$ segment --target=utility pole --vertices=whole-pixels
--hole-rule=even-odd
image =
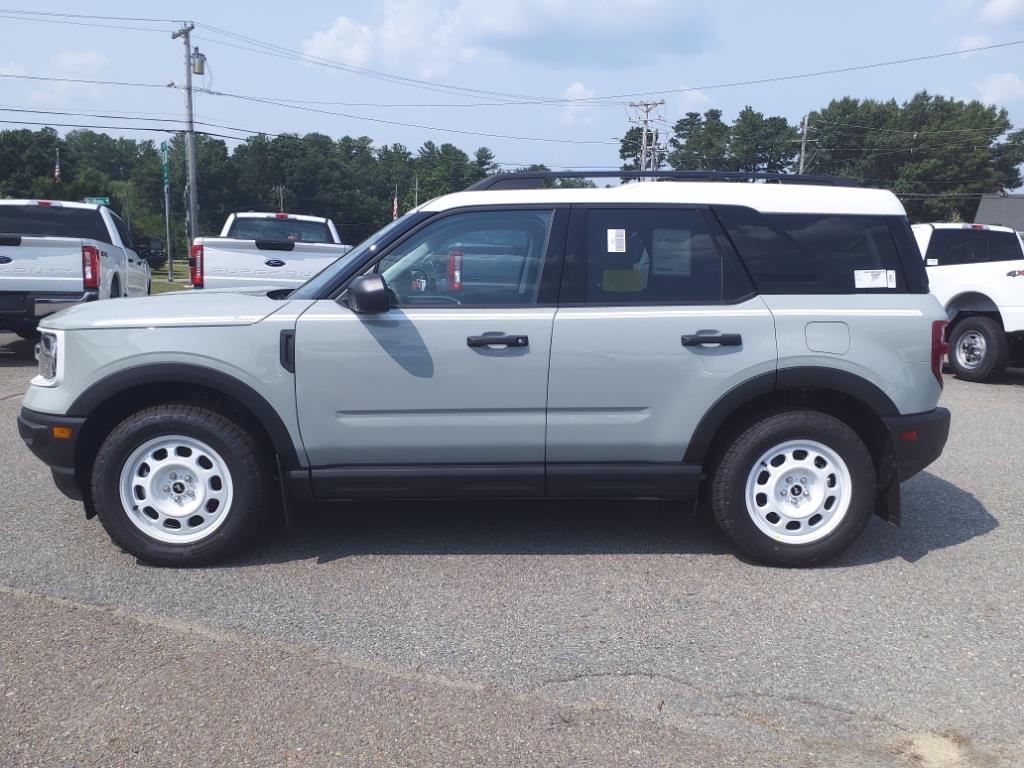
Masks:
[[[650,127],[652,111],[665,104],[664,100],[657,101],[648,101],[630,102],[628,107],[637,110],[637,118],[631,118],[630,122],[641,126],[642,131],[639,164],[639,171],[656,170],[661,161],[658,152],[657,134]]]
[[[186,79],[185,83],[186,133],[185,141],[186,147],[187,181],[188,191],[188,225],[187,238],[189,245],[198,233],[198,212],[197,179],[194,133],[192,78],[194,62],[193,52],[191,47],[190,34],[194,29],[194,24],[189,23],[171,35],[172,39],[182,38],[184,42]],[[197,48],[195,64],[201,67]]]
[[[418,208],[418,175],[414,175],[414,208]]]
[[[277,185],[273,187],[272,186],[272,190],[278,193],[279,199],[279,212],[284,212],[284,208],[283,195],[285,189],[284,185]]]
[[[808,122],[809,114],[805,114],[803,120],[802,127],[801,144],[799,162],[799,168],[798,172],[801,176],[804,172],[805,166],[806,150],[808,127]]]

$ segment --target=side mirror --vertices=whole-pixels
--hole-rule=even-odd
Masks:
[[[367,274],[353,279],[346,291],[340,296],[340,301],[357,313],[380,313],[387,312],[391,306],[391,299],[390,292],[383,278],[377,274]]]

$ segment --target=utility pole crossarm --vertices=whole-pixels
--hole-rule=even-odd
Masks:
[[[639,164],[639,171],[656,170],[660,163],[658,138],[656,131],[652,131],[650,127],[652,111],[665,104],[664,100],[648,101],[630,102],[629,107],[637,110],[640,115],[637,119],[631,121],[641,125],[641,138]]]

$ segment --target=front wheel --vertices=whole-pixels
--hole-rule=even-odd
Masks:
[[[962,380],[980,382],[1002,373],[1008,364],[1009,352],[1009,344],[1002,326],[992,318],[984,316],[967,317],[955,325],[950,336],[949,362],[956,376]]]
[[[847,424],[827,414],[813,411],[793,411],[770,416],[748,427],[731,442],[714,471],[711,490],[712,510],[718,524],[740,550],[762,563],[780,566],[811,565],[836,555],[855,539],[871,516],[876,493],[876,475],[872,458],[859,436]]]
[[[158,565],[195,566],[217,561],[236,551],[264,520],[270,470],[264,451],[250,432],[227,416],[209,409],[185,404],[153,406],[128,416],[107,436],[97,453],[92,475],[92,493],[99,519],[115,543],[142,560]]]

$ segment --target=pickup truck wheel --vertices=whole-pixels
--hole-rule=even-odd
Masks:
[[[123,297],[122,296],[119,280],[116,276],[112,280],[110,292],[110,297],[111,299]]]
[[[258,527],[265,516],[269,465],[260,445],[246,429],[219,412],[185,403],[150,407],[129,416],[111,431],[97,453],[92,475],[92,492],[97,514],[111,538],[124,549],[144,561],[158,565],[197,566],[220,560],[237,550]]]
[[[27,340],[38,340],[40,336],[38,329],[34,326],[27,327],[22,327],[15,330],[15,334],[21,338]]]
[[[1000,324],[990,317],[982,316],[973,316],[956,323],[950,335],[949,361],[955,375],[962,380],[980,382],[1002,373],[1007,366],[1009,358],[1009,344],[1005,333]]]
[[[876,478],[873,460],[859,437],[847,424],[829,415],[813,411],[795,411],[770,416],[750,426],[732,441],[713,472],[711,492],[712,510],[718,524],[742,552],[765,564],[781,566],[812,565],[835,555],[851,543],[869,521],[876,494]]]

